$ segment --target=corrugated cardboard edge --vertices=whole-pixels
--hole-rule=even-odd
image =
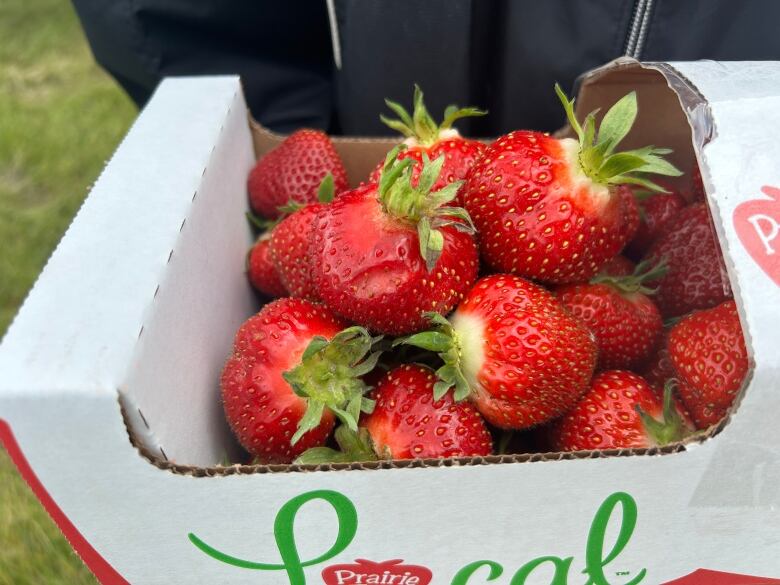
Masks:
[[[245,464],[239,463],[223,466],[202,467],[178,464],[173,461],[161,459],[144,446],[127,423],[127,417],[121,402],[122,414],[131,443],[144,458],[160,470],[193,477],[214,477],[234,475],[247,475],[273,473],[308,472],[426,468],[437,468],[554,461],[569,459],[597,459],[617,457],[644,456],[659,456],[686,451],[686,446],[692,443],[700,443],[721,430],[728,423],[725,419],[715,427],[705,433],[698,433],[685,441],[664,446],[645,449],[616,449],[597,451],[510,454],[481,457],[463,457],[455,458],[390,460],[312,465],[284,464]]]

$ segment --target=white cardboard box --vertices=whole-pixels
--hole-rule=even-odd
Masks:
[[[435,584],[659,584],[702,569],[780,578],[780,252],[780,142],[780,63],[696,63],[644,64],[622,60],[582,78],[579,112],[607,105],[631,89],[639,91],[640,119],[631,139],[674,146],[683,167],[694,147],[701,166],[754,366],[744,398],[720,433],[670,450],[608,457],[510,458],[313,471],[267,467],[216,468],[220,460],[238,455],[219,405],[218,376],[237,326],[258,307],[243,275],[243,257],[252,237],[243,215],[246,207],[245,178],[255,158],[279,139],[249,123],[239,80],[234,77],[169,79],[162,84],[113,157],[38,280],[0,346],[0,439],[68,538],[103,583],[292,583],[370,583],[422,585],[430,574]],[[354,182],[371,169],[390,143],[346,140],[338,143]],[[353,562],[357,559],[404,559],[404,568],[356,580]],[[700,574],[679,583],[715,583],[711,574]]]

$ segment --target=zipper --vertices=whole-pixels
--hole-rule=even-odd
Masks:
[[[637,0],[634,5],[634,9],[624,49],[624,55],[636,59],[640,59],[649,28],[650,18],[654,0]]]

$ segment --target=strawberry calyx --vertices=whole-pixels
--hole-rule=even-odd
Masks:
[[[332,173],[327,173],[320,183],[317,193],[317,202],[327,204],[332,202],[335,196],[335,185]],[[287,216],[307,206],[307,204],[292,199],[283,205],[276,208],[281,215],[273,222],[278,223]]]
[[[339,449],[335,449],[328,447],[313,447],[302,453],[293,463],[303,465],[314,465],[334,463],[343,463],[377,461],[378,458],[373,448],[371,439],[367,430],[362,427],[354,430],[345,425],[341,425],[336,429],[334,436]]]
[[[426,264],[427,272],[432,271],[443,251],[444,237],[439,228],[452,225],[455,229],[472,234],[476,231],[468,212],[463,208],[446,205],[455,198],[464,181],[455,181],[436,191],[430,191],[441,173],[445,158],[443,154],[432,162],[423,152],[423,166],[416,185],[412,183],[412,167],[414,162],[411,158],[399,159],[398,155],[405,146],[399,145],[388,153],[379,180],[379,199],[385,212],[394,217],[416,225],[419,238],[420,253]]]
[[[250,211],[245,212],[246,218],[253,227],[262,232],[265,231],[269,232],[288,216],[301,209],[307,205],[291,198],[286,204],[276,207],[280,215],[274,219],[263,218]],[[327,173],[320,183],[317,194],[317,201],[326,204],[332,202],[335,196],[335,183],[332,173]]]
[[[357,423],[361,412],[369,413],[373,411],[374,402],[365,396],[370,387],[361,378],[375,367],[382,351],[371,351],[382,336],[373,338],[365,328],[354,326],[343,330],[329,340],[321,336],[313,337],[306,348],[298,365],[282,374],[294,393],[306,401],[306,410],[298,425],[296,432],[291,439],[292,446],[306,433],[319,425],[325,407],[332,412],[349,428],[357,432]]]
[[[597,129],[595,116],[598,110],[589,113],[581,125],[577,119],[574,110],[575,99],[569,99],[557,83],[555,90],[565,110],[569,123],[579,139],[578,161],[582,172],[594,182],[602,185],[635,184],[651,191],[668,192],[663,187],[645,178],[646,174],[657,174],[667,176],[679,176],[683,173],[662,157],[671,153],[671,149],[651,146],[622,152],[615,152],[616,147],[627,135],[633,126],[638,112],[636,92],[632,91],[619,100],[608,110]]]
[[[419,86],[415,83],[413,99],[413,112],[411,116],[405,108],[396,102],[385,99],[386,105],[397,115],[399,119],[392,119],[380,114],[380,120],[390,128],[399,132],[414,144],[425,146],[431,146],[441,139],[460,137],[459,133],[452,126],[456,120],[467,117],[483,116],[488,113],[473,107],[459,108],[452,104],[445,109],[442,123],[437,125],[429,113],[423,101],[423,93]]]
[[[677,383],[675,379],[669,379],[664,386],[662,418],[660,421],[646,413],[638,404],[634,407],[640,417],[648,435],[657,446],[663,446],[680,441],[688,435],[689,429],[677,410],[674,398],[674,389]]]
[[[450,388],[454,388],[453,398],[457,402],[461,401],[468,397],[472,392],[468,382],[462,371],[462,347],[458,334],[450,322],[440,314],[428,311],[425,315],[435,327],[431,330],[396,339],[393,343],[393,347],[403,344],[413,346],[437,353],[444,363],[435,373],[438,379],[433,388],[434,397],[437,401],[442,398]]]
[[[268,232],[280,222],[276,219],[269,219],[258,216],[251,211],[247,211],[245,214],[247,220],[249,224],[261,232]]]
[[[656,281],[664,277],[668,270],[668,266],[663,258],[655,266],[650,266],[650,260],[644,260],[635,266],[634,272],[630,275],[624,276],[615,276],[603,274],[599,274],[590,280],[590,284],[605,284],[613,287],[626,294],[639,293],[647,295],[652,295],[656,293],[657,287],[653,288],[646,286],[646,283]]]

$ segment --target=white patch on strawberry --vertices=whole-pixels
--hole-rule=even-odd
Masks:
[[[462,370],[469,384],[473,389],[478,387],[476,375],[482,368],[485,359],[484,350],[484,336],[485,324],[480,317],[461,311],[456,311],[451,318],[451,322],[461,348],[461,358]]]
[[[572,194],[577,193],[587,193],[590,197],[590,202],[597,212],[602,210],[611,200],[610,190],[608,185],[594,182],[584,171],[579,161],[580,151],[580,144],[576,139],[568,138],[564,138],[559,141],[562,149],[568,162],[568,166],[571,176]]]

